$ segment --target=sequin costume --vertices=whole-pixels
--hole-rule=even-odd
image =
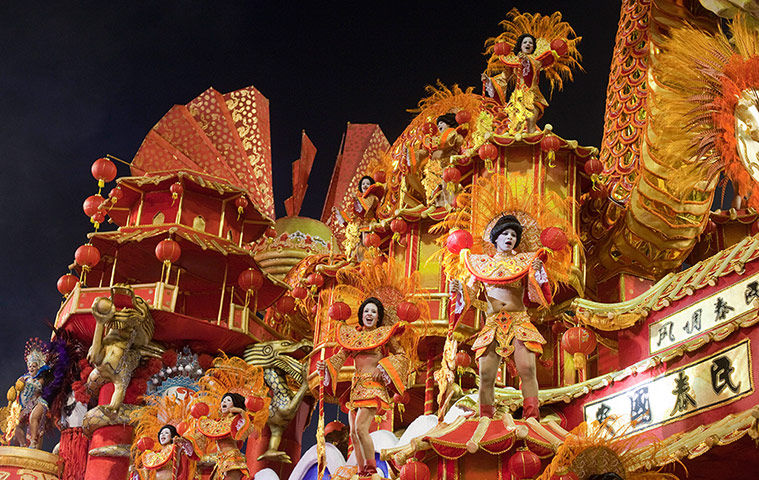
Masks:
[[[197,460],[198,458],[193,449],[191,443],[183,439],[178,442],[163,445],[159,451],[154,451],[146,452],[141,460],[144,467],[148,472],[148,478],[156,478],[162,473],[171,473],[171,477],[163,477],[181,480],[189,480],[189,459]]]
[[[226,477],[227,472],[237,470],[243,474],[243,478],[250,477],[245,456],[240,450],[241,445],[254,428],[247,412],[242,414],[225,414],[218,420],[207,417],[199,418],[196,431],[206,439],[215,441],[218,452],[216,456],[216,464],[211,478],[220,480]],[[224,449],[220,441],[225,439],[235,441],[238,448]],[[205,442],[196,436],[196,441],[203,447]]]

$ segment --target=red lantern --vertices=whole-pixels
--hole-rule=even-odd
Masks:
[[[276,231],[273,227],[267,227],[267,228],[264,233],[265,236],[269,238],[274,238],[277,236],[277,232]]]
[[[400,234],[405,234],[408,230],[408,224],[401,218],[395,218],[391,223],[390,227],[392,232]]]
[[[295,298],[301,299],[305,299],[308,294],[307,290],[303,287],[301,286],[297,286],[292,289],[291,295]]]
[[[329,308],[328,315],[333,319],[339,321],[345,321],[350,317],[351,313],[351,309],[346,303],[342,302],[334,302]]]
[[[590,197],[593,199],[603,199],[608,197],[608,188],[604,185],[598,185],[591,188],[590,193]]]
[[[545,134],[541,141],[541,149],[545,152],[555,152],[559,150],[561,143],[560,139],[555,135],[549,134]]]
[[[79,247],[75,252],[75,261],[79,266],[91,268],[98,264],[101,256],[99,250],[91,244],[86,244]]]
[[[408,301],[404,301],[399,304],[397,308],[397,312],[398,318],[403,321],[410,323],[414,322],[418,319],[420,315],[420,311],[417,305]]]
[[[187,431],[189,427],[188,423],[184,421],[181,421],[176,427],[177,433],[181,436],[183,436]]]
[[[104,201],[103,197],[99,195],[92,195],[87,197],[83,203],[83,211],[88,217],[92,217],[98,210],[100,206]]]
[[[540,472],[541,466],[540,458],[534,453],[525,448],[520,448],[512,455],[508,462],[509,470],[513,476],[519,479],[526,479],[535,477]]]
[[[446,246],[451,253],[455,254],[459,254],[461,250],[471,248],[473,244],[473,237],[467,230],[456,230],[450,233],[446,241]]]
[[[204,416],[207,416],[210,410],[208,404],[201,402],[194,404],[191,410],[191,414],[194,418],[198,419]]]
[[[594,351],[597,343],[595,334],[590,330],[584,327],[576,326],[567,330],[564,334],[561,341],[563,349],[574,356],[575,369],[579,370],[585,367],[586,361],[585,357]]]
[[[117,174],[117,168],[113,162],[107,158],[100,158],[94,162],[91,168],[91,173],[101,187],[107,182],[114,180]]]
[[[249,201],[243,196],[241,196],[235,199],[235,204],[237,207],[238,215],[238,219],[239,221],[239,216],[243,214],[244,213],[244,209],[249,205]]]
[[[364,235],[363,242],[365,246],[369,248],[374,247],[379,247],[381,240],[378,234],[372,232]]]
[[[96,213],[91,216],[91,222],[94,224],[98,225],[104,222],[105,220],[105,214],[100,210],[99,209]]]
[[[283,314],[290,314],[294,312],[295,306],[295,301],[293,297],[288,295],[285,295],[278,300],[276,306],[278,311]]]
[[[478,151],[478,155],[484,160],[495,160],[498,156],[498,149],[494,144],[487,143],[479,147]]]
[[[146,436],[142,436],[137,442],[137,448],[141,451],[147,451],[152,449],[154,445],[154,440],[151,438]]]
[[[512,46],[509,44],[505,42],[499,42],[494,45],[494,51],[495,55],[509,55],[511,52]]]
[[[590,176],[597,175],[601,174],[603,170],[603,165],[598,158],[593,157],[588,160],[584,164],[583,168],[586,174]]]
[[[717,229],[717,227],[716,223],[712,220],[708,220],[706,224],[704,232],[708,235],[715,233]],[[753,230],[753,224],[752,226],[752,232]]]
[[[115,204],[116,203],[122,199],[124,195],[123,191],[119,186],[115,187],[109,192],[108,196],[111,202]]]
[[[324,283],[324,276],[317,272],[315,272],[308,275],[307,279],[307,283],[318,288],[322,287]]]
[[[451,183],[458,183],[461,178],[461,172],[455,167],[449,167],[444,170],[442,176],[444,181]]]
[[[68,295],[76,286],[79,281],[77,277],[71,274],[65,274],[60,277],[57,282],[57,288],[59,292],[63,295]]]
[[[550,44],[550,48],[556,52],[560,56],[566,55],[568,52],[568,47],[567,42],[563,39],[554,39]]]
[[[564,231],[557,227],[548,227],[541,232],[540,239],[542,244],[549,249],[557,251],[562,250],[568,245],[568,240]]]
[[[373,177],[376,183],[385,183],[386,181],[386,172],[383,170],[379,170],[374,173]]]
[[[400,469],[399,480],[430,480],[430,471],[427,465],[416,460],[410,460]]]
[[[397,393],[394,394],[393,399],[393,403],[407,405],[410,401],[410,394],[408,390],[405,390],[403,394]]]
[[[158,260],[162,262],[175,262],[181,257],[181,248],[178,242],[170,239],[165,239],[158,243],[155,249],[155,255]]]
[[[468,367],[471,363],[471,357],[467,353],[463,351],[459,351],[456,355],[455,361],[457,367],[461,367],[464,368]]]
[[[426,122],[422,125],[421,129],[422,133],[429,135],[433,135],[439,132],[436,124],[432,122]]]
[[[455,117],[456,121],[459,125],[467,123],[471,120],[472,115],[469,111],[465,110],[459,110],[461,111],[457,112]]]
[[[238,284],[244,291],[248,291],[257,290],[262,286],[263,282],[263,276],[257,269],[250,268],[241,272],[238,277]]]
[[[180,182],[176,182],[170,186],[170,191],[172,195],[172,199],[175,200],[180,196],[183,194],[183,186]]]
[[[255,412],[259,411],[264,408],[265,403],[263,399],[259,397],[253,396],[247,396],[245,402],[246,409],[251,412]]]

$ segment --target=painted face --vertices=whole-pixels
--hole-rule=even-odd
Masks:
[[[378,307],[373,303],[367,303],[364,307],[362,314],[362,320],[364,327],[369,328],[373,328],[377,326],[378,318]]]
[[[513,250],[516,244],[517,238],[516,232],[512,229],[505,229],[496,239],[495,246],[497,251],[501,253],[506,252]]]
[[[533,53],[535,47],[535,43],[533,39],[530,37],[525,37],[522,41],[520,47],[521,52],[526,54],[530,54]]]
[[[159,433],[158,439],[160,444],[162,445],[166,445],[171,442],[172,438],[172,434],[170,430],[167,428],[163,428]]]
[[[37,362],[33,361],[27,364],[28,371],[31,376],[32,376],[36,375],[39,370],[39,365]]]
[[[228,396],[225,396],[222,400],[220,406],[221,413],[225,414],[229,412],[230,409],[234,407],[234,404],[232,398]]]
[[[372,185],[371,181],[367,178],[365,178],[361,180],[360,185],[360,192],[363,193]]]
[[[448,128],[450,128],[448,124],[441,120],[437,122],[437,126],[440,133],[441,133],[447,129]]]

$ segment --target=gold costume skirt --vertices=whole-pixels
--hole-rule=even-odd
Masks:
[[[211,478],[220,480],[226,477],[227,472],[237,470],[241,472],[244,478],[249,478],[250,475],[248,469],[245,455],[239,449],[232,449],[230,450],[218,453],[215,467]]]
[[[377,414],[381,414],[385,410],[390,408],[390,401],[386,386],[382,383],[374,380],[371,373],[354,373],[352,380],[350,395],[350,401],[345,404],[349,410],[353,410],[364,407],[377,407]]]
[[[542,354],[543,350],[542,345],[547,342],[530,320],[529,314],[525,311],[511,312],[501,311],[487,317],[485,325],[479,333],[472,347],[475,352],[475,359],[479,358],[493,341],[496,341],[496,353],[505,359],[514,353],[514,339],[522,341],[527,349],[538,355]]]

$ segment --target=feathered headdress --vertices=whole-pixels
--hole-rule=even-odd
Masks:
[[[36,337],[32,337],[26,343],[24,357],[27,366],[31,365],[31,363],[36,363],[39,369],[41,369],[48,364],[49,343],[42,340]]]
[[[505,69],[505,65],[500,61],[500,55],[496,54],[495,44],[505,43],[513,47],[520,36],[524,34],[532,35],[536,40],[534,55],[537,56],[551,49],[551,43],[556,40],[562,40],[566,42],[567,52],[543,70],[551,86],[551,92],[562,89],[564,80],[572,80],[572,69],[581,67],[579,62],[582,58],[577,49],[577,45],[583,37],[575,37],[575,32],[569,24],[562,20],[562,14],[558,11],[549,16],[545,16],[540,14],[520,13],[518,9],[512,8],[500,24],[505,30],[498,36],[487,40],[485,55],[489,56],[486,73],[491,76],[498,74]],[[514,57],[510,59],[516,62],[516,56],[513,52],[507,58]]]

